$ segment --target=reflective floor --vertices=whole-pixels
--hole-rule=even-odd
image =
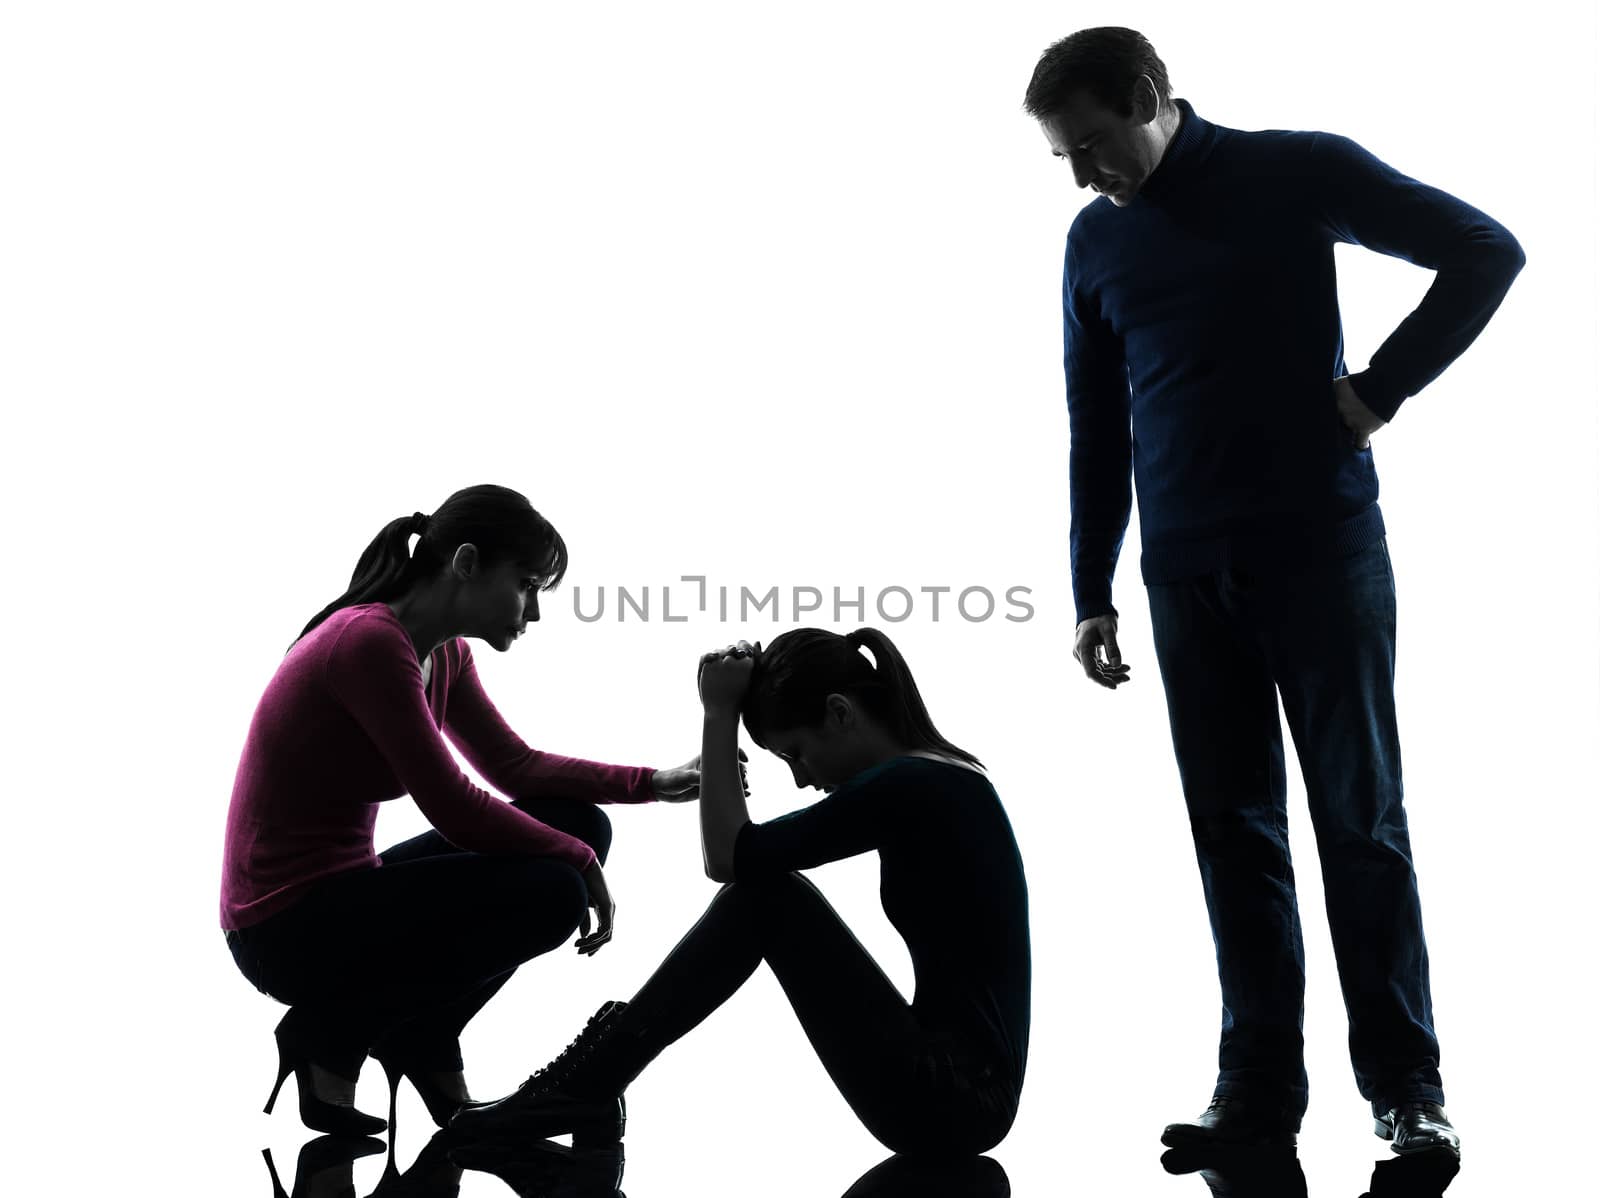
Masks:
[[[1013,1178],[1003,1162],[1004,1145],[993,1155],[930,1161],[890,1155],[877,1157],[861,1170],[844,1162],[863,1144],[794,1140],[783,1153],[749,1152],[751,1145],[681,1144],[663,1154],[660,1145],[575,1149],[557,1140],[471,1142],[419,1125],[390,1138],[308,1137],[295,1146],[239,1151],[227,1192],[255,1192],[267,1198],[445,1198],[511,1194],[549,1198],[624,1198],[628,1195],[733,1194],[811,1195],[815,1198],[1001,1198],[1013,1194],[1120,1194],[1204,1198],[1305,1198],[1309,1194],[1343,1198],[1437,1198],[1448,1191],[1461,1169],[1457,1155],[1447,1149],[1366,1161],[1370,1175],[1358,1187],[1311,1177],[1295,1148],[1237,1148],[1154,1150],[1121,1160],[1106,1156],[1076,1160],[1065,1154],[1050,1173]],[[744,1175],[730,1188],[724,1165],[742,1159]],[[183,1173],[186,1161],[172,1162]]]
[[[291,1181],[278,1168],[270,1149],[262,1152],[271,1198],[331,1198],[363,1192],[355,1185],[355,1162],[384,1153],[384,1170],[368,1198],[453,1198],[457,1195],[509,1191],[517,1195],[571,1198],[625,1198],[624,1186],[628,1171],[625,1147],[576,1150],[551,1140],[452,1146],[448,1133],[441,1132],[431,1139],[403,1171],[382,1140],[320,1137],[307,1142],[299,1151]],[[989,1156],[930,1163],[893,1155],[875,1165],[843,1191],[846,1198],[1000,1198],[1013,1192],[1006,1171]],[[695,1192],[691,1177],[672,1193]]]
[[[1162,1166],[1171,1174],[1198,1176],[1216,1198],[1306,1198],[1308,1193],[1329,1194],[1336,1192],[1322,1186],[1310,1186],[1295,1149],[1218,1147],[1211,1149],[1171,1149],[1161,1156]],[[1376,1160],[1365,1194],[1373,1198],[1434,1198],[1444,1193],[1461,1169],[1457,1153],[1446,1148]]]
[[[290,1172],[280,1168],[270,1149],[263,1150],[262,1193],[271,1198],[336,1198],[363,1193],[368,1198],[437,1198],[509,1192],[528,1198],[625,1198],[629,1179],[627,1147],[575,1150],[554,1140],[456,1145],[446,1131],[434,1135],[402,1169],[386,1141],[320,1136],[304,1143]],[[1210,1150],[1169,1150],[1159,1160],[1169,1174],[1197,1176],[1215,1198],[1305,1198],[1309,1193],[1332,1194],[1333,1190],[1309,1185],[1294,1149],[1221,1148]],[[840,1190],[843,1198],[1001,1198],[1014,1192],[1005,1168],[991,1156],[930,1162],[890,1155]],[[1365,1194],[1373,1198],[1436,1198],[1443,1195],[1460,1170],[1454,1152],[1438,1150],[1376,1161]],[[382,1156],[382,1174],[369,1189],[356,1185],[357,1162]],[[699,1193],[694,1176],[682,1175],[662,1190],[634,1189],[634,1193]],[[753,1178],[747,1193],[789,1192],[769,1189],[774,1177]],[[1199,1192],[1192,1184],[1180,1191],[1176,1183],[1166,1192],[1193,1195]],[[1070,1174],[1061,1178],[1070,1192]]]
[[[837,1198],[882,1193],[1160,1198],[1433,1195],[1466,1198],[1594,1193],[1583,1148],[1548,1147],[1536,1109],[1571,1111],[1593,1052],[1585,995],[1575,984],[1552,987],[1532,960],[1544,951],[1537,920],[1518,921],[1498,942],[1482,919],[1442,920],[1436,990],[1448,995],[1446,1107],[1464,1142],[1462,1158],[1398,1158],[1379,1136],[1349,1066],[1348,1026],[1324,929],[1309,919],[1305,1057],[1312,1092],[1295,1153],[1167,1154],[1161,1129],[1204,1111],[1216,1079],[1217,1018],[1214,952],[1194,890],[1186,827],[1164,832],[1171,879],[1108,918],[1084,918],[1104,906],[1113,878],[1042,867],[1029,882],[1052,931],[1038,937],[1028,1069],[1016,1125],[984,1158],[929,1167],[895,1159],[862,1128],[820,1062],[777,979],[763,967],[713,1016],[661,1054],[628,1088],[628,1132],[620,1154],[578,1155],[547,1145],[451,1161],[414,1087],[400,1086],[392,1158],[387,1135],[362,1147],[330,1146],[300,1123],[293,1079],[270,1116],[261,1111],[278,1064],[272,1031],[284,1008],[246,984],[193,898],[215,863],[197,856],[165,916],[172,927],[188,911],[192,936],[98,935],[92,954],[41,941],[54,986],[35,990],[50,1000],[17,1043],[12,1075],[37,1084],[12,1087],[26,1150],[7,1179],[9,1193],[85,1193],[124,1188],[168,1194],[365,1198],[403,1194],[623,1194],[633,1198]],[[469,1026],[462,1042],[472,1094],[481,1100],[507,1094],[562,1050],[603,1000],[628,998],[703,906],[703,892],[675,883],[672,871],[695,852],[693,824],[665,811],[641,813],[620,843],[637,894],[626,936],[594,958],[554,951],[519,972]],[[866,856],[822,867],[819,884],[903,994],[914,985],[908,955],[880,908],[878,862]],[[370,1061],[357,1082],[357,1108],[387,1115],[384,1072]],[[1321,905],[1313,870],[1301,886],[1307,911]]]
[[[617,1151],[575,1151],[558,1141],[470,1147],[441,1137],[409,1080],[400,1086],[394,1128],[370,1140],[333,1140],[302,1126],[292,1077],[271,1116],[261,1110],[276,1064],[270,1028],[278,1008],[217,969],[211,1031],[194,1039],[212,1047],[196,1061],[200,1073],[175,1073],[160,1061],[160,1038],[125,1040],[123,1077],[166,1080],[117,1121],[98,1121],[93,1157],[50,1151],[48,1160],[73,1159],[80,1180],[124,1152],[131,1174],[182,1179],[156,1192],[300,1198],[393,1198],[397,1195],[599,1195],[635,1198],[863,1198],[867,1195],[973,1198],[991,1195],[1163,1198],[1433,1196],[1583,1193],[1585,1169],[1579,1151],[1527,1152],[1529,1130],[1503,1092],[1473,1085],[1469,1069],[1449,1112],[1462,1136],[1465,1167],[1450,1153],[1399,1157],[1375,1132],[1367,1105],[1353,1089],[1331,1019],[1317,1015],[1311,1072],[1319,1084],[1294,1149],[1166,1150],[1159,1141],[1165,1124],[1199,1115],[1210,1096],[1209,1045],[1196,1028],[1189,1057],[1157,1058],[1143,1072],[1113,1067],[1122,1046],[1108,1038],[1066,1036],[1062,1019],[1041,1023],[1018,1120],[1008,1137],[982,1157],[928,1163],[895,1157],[862,1128],[816,1058],[775,980],[760,975],[723,1011],[661,1057],[629,1086],[627,1134]],[[590,999],[564,983],[581,964],[550,963],[543,974],[514,979],[504,1002],[487,1008],[467,1036],[468,1076],[479,1099],[509,1092],[558,1048]],[[383,1071],[371,1066],[360,1075],[356,1107],[374,1115],[388,1114]],[[1043,990],[1040,1009],[1063,1006],[1071,991]]]

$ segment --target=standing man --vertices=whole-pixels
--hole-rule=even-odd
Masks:
[[[1024,103],[1078,183],[1100,194],[1076,216],[1067,239],[1063,293],[1070,442],[1070,560],[1077,621],[1074,655],[1090,679],[1112,690],[1129,679],[1117,645],[1111,583],[1136,490],[1155,647],[1217,955],[1223,1003],[1219,1078],[1210,1107],[1196,1121],[1167,1126],[1165,1144],[1293,1141],[1308,1102],[1303,1050],[1304,955],[1286,829],[1286,775],[1277,704],[1280,694],[1308,792],[1358,1088],[1399,1153],[1460,1144],[1445,1115],[1418,892],[1404,812],[1394,704],[1395,594],[1369,437],[1473,342],[1525,261],[1516,239],[1485,213],[1396,171],[1347,138],[1322,132],[1241,131],[1210,123],[1172,94],[1165,65],[1139,32],[1108,26],[1082,30],[1049,47],[1036,66]],[[1355,243],[1438,272],[1422,301],[1354,375],[1345,370],[1333,255],[1336,242]]]

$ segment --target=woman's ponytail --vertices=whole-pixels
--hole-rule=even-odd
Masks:
[[[875,663],[875,671],[883,682],[885,707],[882,714],[890,729],[903,741],[918,748],[942,752],[981,766],[978,758],[947,740],[937,731],[905,660],[888,636],[878,629],[864,626],[846,635],[845,640],[854,647],[868,649]]]
[[[541,590],[556,586],[564,575],[568,562],[566,544],[552,525],[517,491],[493,484],[480,484],[454,492],[431,515],[420,511],[387,523],[361,554],[346,591],[312,618],[299,635],[303,638],[336,611],[353,605],[397,599],[419,579],[442,568],[461,544],[475,545],[482,566],[491,567],[504,559],[523,563],[539,577]],[[412,536],[418,537],[414,549],[410,545]]]
[[[387,523],[367,546],[359,558],[346,591],[316,614],[305,626],[297,639],[303,638],[335,612],[349,606],[378,601],[398,596],[414,575],[416,558],[408,545],[413,534],[422,537],[428,528],[429,517],[420,511]]]

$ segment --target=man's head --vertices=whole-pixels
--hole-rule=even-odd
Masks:
[[[1147,40],[1135,30],[1118,27],[1098,27],[1078,31],[1050,46],[1037,63],[1023,105],[1040,123],[1054,154],[1070,162],[1078,186],[1092,186],[1119,207],[1127,205],[1160,161],[1177,122],[1166,67]]]

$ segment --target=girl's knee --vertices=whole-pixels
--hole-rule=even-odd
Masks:
[[[766,874],[751,875],[723,885],[724,891],[737,888],[740,892],[754,896],[789,895],[809,893],[821,894],[809,880],[797,871],[783,871]]]
[[[790,905],[807,894],[820,894],[810,882],[797,872],[780,872],[746,877],[721,885],[717,898],[721,903],[763,908],[778,905]]]

